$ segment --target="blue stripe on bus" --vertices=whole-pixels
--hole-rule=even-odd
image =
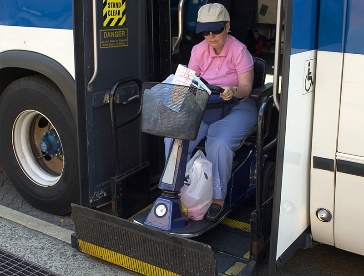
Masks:
[[[32,27],[46,28],[67,29],[73,29],[72,8],[72,0],[21,0],[0,0],[0,25],[2,25]]]
[[[318,50],[324,51],[339,52],[343,52],[344,48],[344,28],[345,18],[346,4],[347,0],[321,0],[320,7],[319,33],[318,42]]]
[[[364,54],[364,4],[363,0],[306,0],[295,0],[293,8],[292,39],[291,54],[295,54],[316,49],[323,51],[340,52],[359,54]],[[317,36],[317,27],[319,29]]]
[[[364,4],[363,0],[348,0],[348,8],[346,26],[346,32],[345,49],[344,49],[346,53],[360,54],[364,54],[364,28],[363,30],[364,22]]]
[[[318,24],[319,0],[295,0],[293,8],[292,38],[291,50],[291,54],[295,54],[303,52],[317,49],[317,30]]]

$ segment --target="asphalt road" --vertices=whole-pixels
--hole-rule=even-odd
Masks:
[[[38,210],[32,207],[16,192],[6,174],[0,162],[0,213],[0,245],[0,249],[6,250],[18,255],[30,261],[52,270],[60,275],[136,275],[136,274],[78,252],[70,246],[69,241],[61,241],[48,235],[46,230],[32,230],[27,227],[30,225],[18,224],[16,216],[11,213],[12,209],[16,214],[33,217],[40,220],[37,224],[46,226],[41,226],[42,229],[59,229],[67,238],[69,233],[74,232],[74,226],[70,215],[64,216],[56,216]],[[345,275],[358,276],[364,275],[364,257],[362,256],[343,251],[330,246],[320,244],[311,249],[299,249],[288,262],[281,268],[277,271],[276,275],[281,276],[294,276],[298,275],[309,276],[324,275],[341,276]],[[268,275],[268,264],[264,264],[258,274],[259,276]],[[6,210],[10,210],[8,217],[15,217],[14,219],[4,219]]]

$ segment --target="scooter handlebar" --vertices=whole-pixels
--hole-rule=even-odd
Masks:
[[[212,85],[208,83],[205,79],[200,76],[201,77],[199,77],[202,82],[210,89],[211,93],[211,95],[220,95],[224,90],[224,89],[218,86]]]
[[[211,95],[220,95],[220,92],[221,94],[224,90],[223,88],[218,86],[212,85],[207,85],[207,86],[210,90],[211,91]]]

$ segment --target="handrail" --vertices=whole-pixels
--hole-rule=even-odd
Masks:
[[[277,12],[276,29],[275,50],[274,61],[274,65],[273,86],[273,99],[276,107],[279,111],[280,106],[279,99],[278,100],[279,82],[279,76],[280,62],[279,64],[281,49],[281,38],[282,24],[283,4],[283,0],[278,0],[277,5]]]
[[[97,40],[97,24],[96,5],[96,0],[93,0],[93,39],[94,57],[94,71],[92,76],[89,82],[88,83],[88,91],[91,91],[91,85],[95,79],[98,73],[98,62],[97,49],[98,51],[97,45],[98,47]]]
[[[183,33],[183,19],[184,11],[183,13],[184,0],[180,0],[178,6],[178,35],[176,39],[174,36],[175,41],[173,43],[172,50],[172,54],[178,54],[179,52],[179,45],[182,39]]]
[[[129,82],[133,82],[137,83],[138,87],[138,93],[139,99],[141,96],[142,86],[142,82],[139,78],[132,76],[126,77],[117,81],[113,86],[110,92],[109,97],[109,105],[111,120],[112,139],[113,149],[114,167],[114,171],[116,176],[120,174],[120,165],[119,160],[118,147],[117,130],[118,128],[127,124],[139,117],[141,113],[141,106],[136,114],[132,117],[118,126],[116,124],[116,114],[114,106],[116,92],[118,87]],[[137,97],[132,97],[130,99],[134,99]]]

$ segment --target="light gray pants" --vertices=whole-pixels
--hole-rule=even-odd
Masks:
[[[249,99],[241,102],[231,110],[229,114],[222,119],[211,124],[208,124],[202,121],[196,140],[190,141],[188,152],[190,159],[192,153],[201,140],[206,137],[205,147],[206,153],[206,158],[212,163],[213,192],[213,198],[224,200],[227,192],[227,185],[231,177],[233,157],[243,138],[253,129],[257,122],[257,113],[256,104],[254,100]],[[172,140],[171,138],[165,138],[165,153],[167,158],[171,146]]]

